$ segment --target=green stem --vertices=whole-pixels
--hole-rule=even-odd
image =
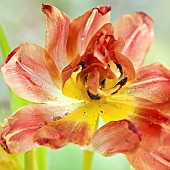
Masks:
[[[82,166],[82,170],[91,170],[92,169],[92,165],[94,154],[94,153],[90,151],[84,150],[83,153],[83,159]]]
[[[83,153],[82,169],[83,170],[92,170],[92,166],[94,154],[95,153],[87,150],[84,150]],[[99,114],[98,116],[94,130],[96,130],[98,128],[99,120]]]
[[[47,170],[47,148],[43,147],[39,147],[38,149],[37,147],[36,154],[38,169],[41,170]]]
[[[37,165],[35,159],[36,161],[35,156],[35,150],[31,150],[25,153],[25,170],[37,170],[37,166],[35,165]]]

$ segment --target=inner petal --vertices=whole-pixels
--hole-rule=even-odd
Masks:
[[[117,40],[114,37],[113,31],[111,25],[106,24],[98,30],[96,34],[92,38],[84,54],[75,58],[62,72],[62,77],[63,83],[64,93],[70,97],[75,97],[75,95],[82,99],[89,100],[99,100],[103,97],[111,96],[115,94],[125,85],[126,85],[127,81],[131,81],[135,78],[135,73],[134,68],[130,60],[121,54],[121,48],[124,44],[121,38]],[[73,87],[75,93],[73,94],[66,92],[66,85],[71,87],[70,76],[72,78],[71,82],[75,81],[76,86]],[[76,88],[79,93],[83,93],[82,97],[76,93]],[[73,80],[74,73],[76,73],[75,76],[76,81]],[[107,82],[110,82],[107,86]]]

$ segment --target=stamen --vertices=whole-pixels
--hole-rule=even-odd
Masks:
[[[123,70],[121,65],[120,64],[116,64],[116,67],[119,69],[120,73],[120,78],[123,74]]]
[[[97,94],[98,95],[93,95],[93,94],[88,91],[90,90],[87,90],[88,96],[93,100],[99,100],[101,97]]]
[[[128,79],[126,76],[125,78],[124,78],[117,83],[114,87],[108,90],[104,91],[99,89],[98,92],[99,95],[100,93],[100,96],[109,96],[117,93],[126,83]]]
[[[119,88],[115,91],[111,93],[112,95],[118,92],[127,82],[128,78],[126,76],[125,78],[119,81],[114,87],[117,87]],[[120,87],[118,87],[118,86],[119,86]]]
[[[127,82],[128,78],[126,76],[125,78],[119,81],[116,85],[121,84],[119,85],[124,86]]]

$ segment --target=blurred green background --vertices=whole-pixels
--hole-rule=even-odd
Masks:
[[[45,42],[45,20],[44,15],[41,11],[41,4],[44,3],[53,5],[57,7],[61,10],[70,15],[73,19],[78,16],[95,6],[102,5],[111,5],[112,9],[111,15],[111,19],[112,23],[120,16],[123,14],[130,13],[134,11],[143,11],[150,15],[153,19],[155,24],[155,39],[152,47],[148,55],[146,60],[146,64],[156,61],[159,61],[170,68],[170,49],[169,41],[170,37],[170,9],[170,0],[14,0],[0,0],[0,22],[8,39],[10,46],[11,50],[23,42],[28,42],[44,46]],[[53,150],[49,149],[48,155],[49,163],[49,170],[80,170],[81,168],[82,150],[78,146],[72,145],[66,147],[58,150]],[[129,165],[123,155],[119,155],[112,157],[107,158],[102,156],[98,154],[95,154],[93,166],[93,170],[129,170]],[[0,115],[1,119],[6,116],[10,114],[9,107],[9,99],[8,90],[2,79],[2,75],[0,73]],[[0,51],[0,65],[4,64],[2,58],[3,58],[1,48]]]

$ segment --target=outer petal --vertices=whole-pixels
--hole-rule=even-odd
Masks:
[[[142,65],[146,55],[150,47],[153,40],[153,23],[151,18],[144,13],[142,12],[136,12],[129,15],[125,15],[119,18],[114,25],[115,31],[115,37],[119,38],[120,37],[122,36],[125,40],[125,47],[123,51],[123,54],[128,57],[136,68]]]
[[[170,146],[170,117],[167,115],[159,111],[154,109],[138,107],[134,112],[134,114],[130,116],[129,117],[130,120],[137,124],[140,130],[141,134],[141,142],[140,147],[145,150],[149,152],[154,152],[162,148]]]
[[[166,159],[158,154],[158,153],[151,152],[147,152],[143,150],[139,149],[136,153],[128,155],[126,155],[126,156],[130,162],[136,170],[169,170],[170,168],[170,160],[168,159]]]
[[[129,90],[131,91],[131,95],[149,100],[149,101],[157,103],[162,103],[170,101],[170,70],[169,70],[162,65],[158,63],[156,63],[140,68],[136,75],[136,80],[130,85]]]
[[[170,113],[170,101],[169,101],[162,103],[154,103],[145,99],[140,98],[136,98],[135,101],[136,101],[138,106],[149,108],[153,108],[160,111],[165,113],[168,114]]]
[[[24,107],[23,107],[10,117],[6,119],[6,121],[5,125],[1,134],[1,138],[0,143],[5,150],[9,153],[17,152],[18,153],[22,153],[33,148],[37,146],[37,144],[33,142],[33,136],[37,130],[50,123],[59,119],[60,119],[70,112],[76,108],[74,107],[78,107],[80,105],[72,105],[58,106],[50,105],[38,104],[36,105],[32,105]]]
[[[138,106],[139,103],[132,98],[124,98],[124,100],[120,98],[119,100],[115,97],[111,99],[113,100],[108,100],[108,102],[100,105],[101,112],[100,114],[105,122],[109,122],[113,120],[116,121],[124,119],[127,119],[133,122],[138,126],[141,133],[141,140],[140,147],[144,149],[153,152],[151,151],[156,151],[158,148],[165,147],[170,145],[170,130],[169,132],[170,126],[170,117],[166,114],[162,113],[161,111],[150,108]]]
[[[69,143],[73,143],[77,144],[81,146],[85,146],[89,144],[91,140],[94,129],[95,129],[96,123],[98,116],[99,111],[98,110],[98,106],[94,103],[90,103],[76,110],[68,116],[60,120],[43,127],[43,128],[38,131],[34,136],[34,141],[38,142],[41,146],[42,145],[48,146],[54,149],[56,149],[64,146]]]
[[[49,54],[51,58],[52,58],[60,72],[61,72],[62,69],[68,65],[68,62],[66,54],[66,46],[69,27],[71,21],[69,17],[64,13],[60,11],[55,7],[48,5],[42,5],[42,9],[43,11],[46,15],[46,31],[47,29],[46,36],[46,47]]]
[[[42,102],[50,100],[55,100],[60,94],[61,96],[61,91],[57,88],[53,81],[49,72],[48,71],[48,64],[45,63],[45,56],[48,55],[44,49],[39,46],[26,43],[22,44],[9,54],[5,64],[1,68],[2,71],[6,82],[12,89],[16,94],[28,100],[36,102]],[[56,74],[56,78],[58,81],[57,76],[57,71]]]
[[[134,123],[125,120],[115,122],[115,121],[110,122],[103,126],[95,132],[93,137],[92,140],[92,146],[94,149],[95,150],[106,156],[111,156],[118,153],[123,153],[125,154],[134,152],[139,144],[140,140],[140,135],[138,134],[138,130]]]
[[[108,12],[112,9],[111,8],[110,6],[100,6],[90,10],[81,16],[77,18],[71,23],[68,37],[67,48],[68,56],[70,60],[71,60],[79,54],[82,55],[85,51],[88,44],[92,37],[105,23],[109,22],[110,17],[110,13]]]

